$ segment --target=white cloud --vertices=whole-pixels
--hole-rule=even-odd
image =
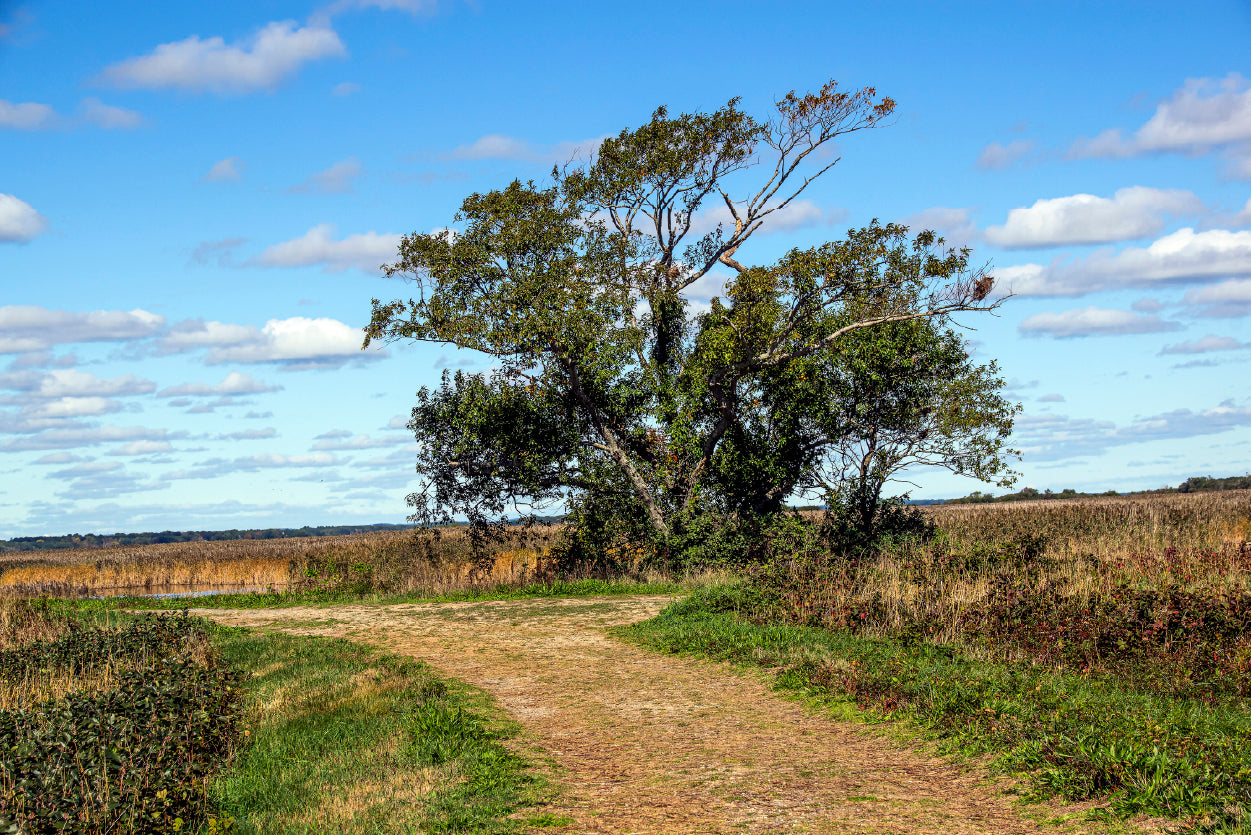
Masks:
[[[389,430],[406,430],[408,421],[412,418],[405,415],[397,415],[390,418],[388,422],[382,429]]]
[[[110,398],[94,396],[88,397],[78,397],[61,397],[43,402],[32,403],[21,408],[21,416],[29,420],[78,418],[100,416],[120,411],[123,406]]]
[[[206,322],[200,319],[178,321],[157,343],[157,353],[178,353],[203,348],[214,348],[251,342],[259,338],[259,331],[256,327],[230,324],[214,321]]]
[[[1130,247],[1115,253],[1100,251],[1074,261],[1057,260],[1048,265],[1028,264],[996,269],[997,286],[1001,291],[1030,296],[1078,296],[1101,290],[1131,287],[1152,287],[1171,284],[1208,282],[1224,278],[1251,276],[1251,231],[1211,230],[1197,233],[1191,228],[1182,228],[1155,241],[1146,247]]]
[[[31,241],[47,229],[47,220],[29,204],[13,195],[0,192],[0,242],[12,242],[23,243]]]
[[[136,308],[130,311],[73,312],[32,306],[11,306],[0,306],[0,353],[22,353],[47,350],[51,345],[84,342],[133,340],[153,335],[165,322],[165,317]]]
[[[128,443],[115,448],[106,454],[113,456],[133,456],[166,453],[172,451],[172,445],[167,441],[157,441],[141,440]]]
[[[208,396],[230,396],[272,392],[282,390],[282,385],[268,385],[257,380],[247,373],[232,371],[219,384],[211,385],[204,383],[188,383],[166,388],[157,393],[157,397]]]
[[[286,190],[291,193],[334,193],[339,194],[352,192],[352,181],[364,174],[363,166],[357,158],[351,157],[334,164],[329,168],[311,175],[302,183]]]
[[[248,363],[278,363],[290,370],[339,367],[350,361],[377,359],[385,354],[380,351],[362,351],[363,332],[335,319],[294,317],[286,319],[269,320],[262,329],[252,329],[253,333],[248,340],[212,348],[205,359],[211,365],[231,362]]]
[[[150,393],[155,390],[155,383],[129,374],[114,378],[103,378],[74,369],[58,369],[45,373],[30,371],[7,372],[0,375],[0,387],[21,392],[27,397],[50,398],[75,397],[104,397],[127,396]]]
[[[361,90],[361,85],[353,82],[343,82],[334,86],[331,91],[332,95],[339,97],[345,97],[353,94]]]
[[[503,159],[540,163],[562,163],[591,157],[597,150],[607,135],[579,141],[563,141],[550,146],[537,145],[502,134],[488,134],[468,144],[461,145],[444,155],[444,159],[457,160]]]
[[[0,98],[0,128],[9,128],[23,130],[37,130],[49,128],[55,126],[59,120],[53,108],[47,105],[32,102],[22,103],[14,103]]]
[[[1251,344],[1244,344],[1231,337],[1219,337],[1215,335],[1209,334],[1199,339],[1166,346],[1160,351],[1160,355],[1177,354],[1194,354],[1243,349],[1251,346]]]
[[[1237,406],[1227,401],[1216,407],[1196,412],[1184,408],[1137,419],[1127,426],[1117,427],[1113,422],[1071,418],[1057,414],[1023,415],[1015,422],[1012,439],[1013,445],[1021,449],[1023,460],[1029,462],[1071,459],[1081,456],[1098,455],[1113,447],[1151,441],[1179,439],[1220,433],[1235,428],[1251,425],[1251,408]]]
[[[107,105],[96,98],[83,99],[80,105],[80,112],[83,120],[104,129],[134,129],[143,124],[143,117],[140,113],[125,108]]]
[[[1068,158],[1107,157],[1115,158],[1166,152],[1201,154],[1217,149],[1225,149],[1230,163],[1230,175],[1238,178],[1251,177],[1251,87],[1238,72],[1218,81],[1210,78],[1187,79],[1169,100],[1160,104],[1151,118],[1128,138],[1117,128],[1107,129],[1092,139],[1080,138],[1069,149]]]
[[[273,427],[267,427],[262,429],[243,430],[229,433],[223,433],[216,436],[216,440],[257,440],[270,439],[278,436],[278,431]]]
[[[1235,279],[1200,288],[1193,288],[1186,291],[1183,302],[1192,308],[1189,312],[1195,315],[1207,318],[1235,318],[1251,314],[1251,279]]]
[[[1092,306],[1086,308],[1053,313],[1042,313],[1028,317],[1019,324],[1018,331],[1026,336],[1049,336],[1055,338],[1065,338],[1101,335],[1121,335],[1151,333],[1178,330],[1182,326],[1175,322],[1162,320],[1156,315],[1138,314],[1130,311],[1102,309]]]
[[[1039,402],[1053,403],[1066,402],[1064,395],[1057,393],[1051,393],[1038,397],[1037,400]]]
[[[904,218],[899,222],[908,227],[914,234],[926,229],[933,230],[944,238],[947,246],[958,248],[970,245],[978,241],[981,235],[972,219],[972,210],[965,208],[934,207]]]
[[[51,453],[43,456],[33,462],[35,465],[50,465],[72,463],[89,460],[67,452],[60,452],[58,453]]]
[[[374,438],[367,435],[360,435],[352,438],[332,437],[324,437],[312,446],[310,450],[319,451],[342,451],[381,448],[411,443],[408,437]]]
[[[1004,225],[988,227],[983,235],[988,243],[1005,248],[1021,248],[1103,243],[1157,235],[1165,226],[1164,217],[1201,214],[1205,208],[1203,202],[1193,193],[1183,190],[1164,190],[1137,186],[1118,190],[1111,199],[1088,194],[1079,194],[1058,198],[1037,200],[1030,208],[1012,208]]]
[[[123,427],[111,426],[88,428],[53,429],[28,437],[11,440],[0,445],[0,451],[15,451],[53,449],[66,449],[93,446],[105,443],[119,443],[140,440],[160,441],[185,437],[186,433],[143,427]]]
[[[243,93],[276,88],[280,82],[297,73],[305,63],[331,57],[342,57],[348,54],[337,34],[327,26],[299,26],[295,21],[287,20],[268,24],[248,39],[229,45],[220,37],[201,38],[196,34],[183,40],[159,45],[150,54],[131,58],[106,67],[100,75],[100,81],[115,87],[153,89],[176,89],[199,92],[208,91],[220,94]]]
[[[333,240],[334,225],[322,224],[312,228],[303,237],[270,246],[250,263],[273,267],[292,267],[322,265],[329,272],[340,272],[353,267],[366,272],[377,272],[381,264],[395,259],[402,236],[397,234],[380,234],[373,232],[350,235],[341,240]]]
[[[231,156],[214,163],[203,179],[207,182],[237,182],[241,180],[247,163],[238,156]]]
[[[237,458],[232,460],[216,458],[205,461],[193,468],[169,472],[161,476],[162,481],[214,478],[239,472],[253,472],[264,469],[302,468],[336,466],[346,462],[328,453],[317,453],[305,455],[286,455],[269,453]]]
[[[1036,143],[1031,139],[1010,141],[1006,146],[996,142],[992,142],[983,148],[976,161],[976,167],[993,171],[1007,168],[1023,158],[1033,150]]]

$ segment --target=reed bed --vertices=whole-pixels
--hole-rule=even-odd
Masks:
[[[560,526],[538,525],[509,531],[506,536],[475,551],[465,528],[447,528],[432,532],[388,531],[339,536],[176,543],[11,554],[0,558],[0,595],[79,597],[231,590],[300,590],[345,587],[364,591],[409,592],[426,591],[436,594],[465,589],[532,582],[551,576],[554,570],[548,555]]]

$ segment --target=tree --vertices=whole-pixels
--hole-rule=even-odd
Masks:
[[[881,500],[885,485],[915,466],[936,466],[1003,487],[1011,486],[1018,475],[1009,468],[1009,460],[1018,453],[1006,446],[1019,406],[1004,399],[997,363],[974,364],[962,335],[931,318],[890,323],[849,335],[828,374],[825,395],[830,405],[823,417],[823,429],[829,440],[827,460],[813,472],[813,478],[845,515],[847,524],[861,541],[873,542],[887,518],[905,524],[908,518]]]
[[[478,526],[515,509],[569,503],[586,531],[605,524],[609,535],[668,546],[704,515],[770,511],[809,477],[826,447],[809,443],[821,388],[816,382],[851,336],[865,329],[920,319],[944,323],[958,312],[993,310],[990,275],[968,266],[969,251],[940,250],[942,241],[926,231],[908,240],[906,227],[875,222],[840,241],[789,253],[772,265],[746,266],[737,259],[742,244],[837,162],[817,153],[839,136],[882,125],[896,105],[870,88],[843,94],[832,81],[813,94],[783,96],[772,119],[760,122],[743,112],[736,98],[717,111],[671,117],[660,107],[647,124],[604,141],[592,162],[553,169],[550,186],[515,181],[502,190],[468,196],[455,217],[458,230],[406,235],[386,273],[413,281],[415,295],[387,303],[375,299],[365,340],[418,340],[470,349],[491,355],[497,369],[487,375],[445,374],[440,388],[420,391],[410,426],[421,442],[418,463],[427,488],[409,497],[414,521],[433,525],[463,513]],[[690,310],[691,285],[720,268],[729,268],[724,298],[702,313]],[[716,210],[726,221],[699,237],[691,229]],[[741,186],[753,167],[764,171],[754,187]]]

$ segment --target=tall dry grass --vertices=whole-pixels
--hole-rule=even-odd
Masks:
[[[1251,594],[1251,490],[1212,493],[1177,494],[928,507],[923,511],[939,530],[932,541],[898,541],[874,554],[852,560],[824,552],[819,543],[793,554],[780,554],[756,577],[779,594],[794,618],[834,626],[853,626],[868,635],[889,636],[925,623],[930,640],[952,643],[989,628],[1012,600],[1047,599],[1078,607],[1127,592],[1159,594],[1161,602],[1176,594],[1226,598]]]
[[[539,525],[510,531],[507,537],[476,552],[464,528],[450,528],[418,536],[409,531],[389,531],[340,536],[178,543],[21,553],[0,556],[0,593],[22,596],[76,597],[168,593],[208,590],[301,590],[343,586],[390,592],[428,591],[437,594],[460,589],[529,582],[551,576],[553,569],[547,556],[559,532],[559,526]]]

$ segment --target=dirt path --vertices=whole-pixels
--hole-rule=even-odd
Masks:
[[[590,835],[694,835],[698,833],[1017,833],[1058,831],[1029,821],[978,774],[812,712],[773,693],[756,677],[732,674],[725,665],[657,654],[608,638],[603,628],[651,618],[670,599],[645,597],[378,606],[356,605],[242,611],[198,610],[198,614],[236,625],[278,628],[297,633],[350,637],[421,659],[452,676],[486,690],[525,727],[529,741],[540,746],[557,765],[566,790],[559,808],[546,810],[575,819],[564,831]]]

